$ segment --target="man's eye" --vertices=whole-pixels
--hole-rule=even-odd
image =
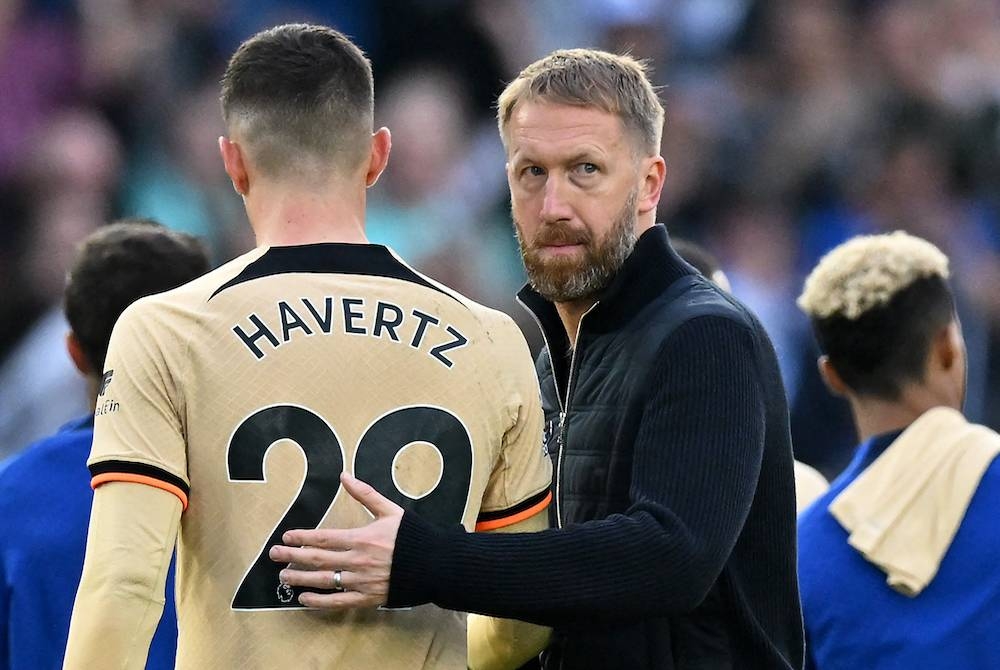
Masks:
[[[585,162],[577,165],[576,170],[583,174],[593,174],[599,171],[599,167],[592,163]]]
[[[523,170],[524,174],[528,176],[536,177],[544,175],[544,171],[541,167],[537,166],[529,166]]]

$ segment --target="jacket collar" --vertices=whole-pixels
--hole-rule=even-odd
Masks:
[[[637,241],[633,250],[611,282],[598,296],[598,303],[582,323],[581,332],[601,333],[614,331],[662,293],[678,279],[696,273],[674,250],[670,244],[666,228],[659,224],[643,233]],[[554,357],[565,352],[568,346],[568,339],[554,304],[527,285],[518,293],[518,300],[537,320]]]

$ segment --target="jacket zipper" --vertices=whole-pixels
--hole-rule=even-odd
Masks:
[[[572,396],[572,389],[574,378],[575,363],[579,347],[579,338],[583,320],[600,302],[595,302],[581,317],[577,329],[576,336],[573,341],[573,348],[567,382],[566,400],[560,413],[559,442],[559,452],[556,467],[556,490],[555,495],[557,527],[562,528],[563,521],[561,511],[561,485],[562,479],[561,472],[566,446],[567,427],[566,422]],[[556,384],[558,396],[558,384]],[[555,384],[555,374],[553,380]]]
[[[552,378],[558,404],[560,408],[558,441],[559,453],[557,457],[555,475],[555,502],[557,527],[562,528],[562,521],[560,495],[561,489],[561,468],[565,450],[566,430],[566,420],[568,413],[568,406],[573,379],[577,349],[577,344],[581,330],[583,318],[593,310],[600,302],[595,302],[581,317],[573,343],[573,350],[567,382],[567,397],[565,403],[561,396],[555,372],[555,366],[552,357],[552,350],[541,322],[533,310],[528,307],[521,299],[517,297],[517,301],[530,314],[535,321],[541,333],[553,372]]]

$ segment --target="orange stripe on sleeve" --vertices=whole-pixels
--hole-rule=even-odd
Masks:
[[[182,505],[182,511],[188,509],[188,496],[181,488],[171,484],[150,476],[130,473],[120,473],[110,472],[96,475],[92,478],[91,485],[92,489],[96,489],[103,484],[111,482],[124,482],[144,484],[166,491],[176,496],[180,501]]]
[[[475,527],[475,531],[480,532],[493,530],[512,525],[531,517],[547,508],[551,502],[553,493],[549,492],[541,501],[530,507],[505,517],[478,522]]]

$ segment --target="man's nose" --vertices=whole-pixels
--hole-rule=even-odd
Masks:
[[[546,181],[540,215],[543,221],[549,223],[572,218],[572,213],[568,197],[568,186],[558,174],[550,173]]]

